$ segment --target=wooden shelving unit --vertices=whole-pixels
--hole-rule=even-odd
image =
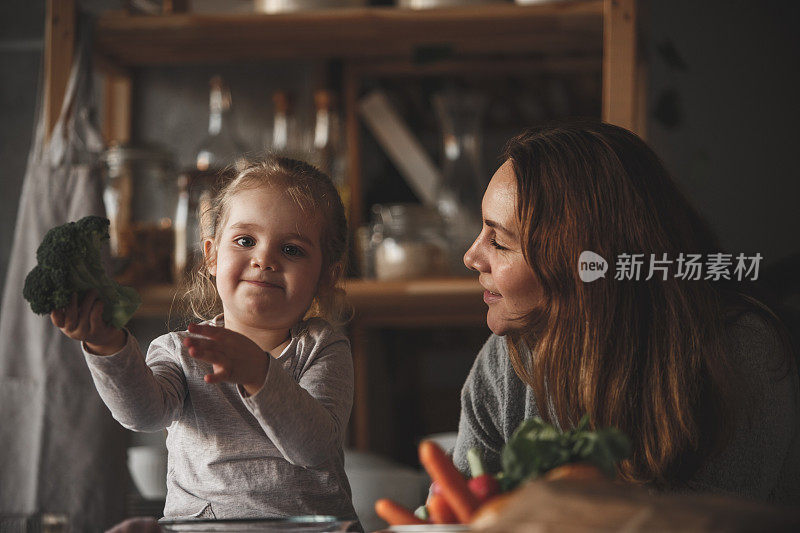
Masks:
[[[346,128],[351,227],[360,226],[363,209],[360,128],[357,106],[365,77],[380,75],[453,75],[467,72],[482,75],[535,70],[550,72],[589,70],[602,72],[602,119],[643,134],[643,79],[636,48],[637,0],[565,0],[526,6],[500,4],[421,10],[376,7],[278,14],[211,15],[179,14],[143,17],[114,12],[101,16],[95,24],[95,63],[104,76],[103,132],[107,141],[126,142],[130,138],[132,105],[131,68],[149,66],[253,61],[273,59],[328,59],[340,61],[343,67],[342,90]],[[356,396],[352,426],[355,447],[369,449],[369,361],[364,338],[370,328],[485,324],[485,308],[477,281],[464,279],[388,283],[351,280],[346,287],[356,313],[351,329],[356,377]],[[69,70],[74,38],[75,0],[48,0],[45,53],[47,109],[60,110]],[[142,289],[144,302],[139,316],[163,316],[171,309],[174,287],[151,287]],[[58,113],[48,113],[50,127]]]
[[[504,53],[551,55],[602,56],[603,16],[604,4],[603,0],[578,0],[530,6],[507,4],[456,7],[443,9],[415,10],[380,7],[328,10],[282,14],[210,15],[183,14],[157,17],[120,15],[107,15],[98,20],[96,30],[96,50],[118,66],[130,66],[245,61],[281,58],[380,58],[409,56],[426,47],[446,47],[454,56]]]
[[[415,327],[434,323],[444,326],[451,326],[480,324],[485,320],[486,308],[482,300],[483,289],[475,278],[450,278],[384,282],[372,280],[348,280],[345,284],[348,300],[354,311],[354,318],[361,326],[380,327]],[[166,316],[173,308],[179,290],[173,285],[152,285],[138,288],[143,301],[136,315],[137,318],[153,318]]]

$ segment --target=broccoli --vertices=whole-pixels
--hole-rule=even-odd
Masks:
[[[47,232],[37,250],[37,266],[27,275],[23,291],[24,298],[29,302],[34,313],[47,314],[54,310],[64,308],[69,302],[73,294],[77,293],[80,300],[89,289],[96,289],[103,304],[103,320],[112,327],[121,328],[129,321],[141,302],[139,295],[133,288],[121,286],[107,275],[102,263],[101,252],[104,241],[109,239],[109,219],[97,216],[88,216],[76,221],[52,228]]]

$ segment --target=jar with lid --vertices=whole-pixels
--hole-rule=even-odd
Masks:
[[[396,204],[382,205],[378,204],[372,207],[372,216],[371,235],[365,250],[375,278],[382,280],[399,280],[449,275],[448,258],[448,246],[444,234],[444,225],[438,213],[419,204]]]
[[[100,157],[104,178],[103,199],[107,216],[110,221],[110,244],[114,276],[123,284],[139,285],[147,283],[167,283],[172,281],[173,219],[177,196],[174,159],[171,153],[161,147],[153,145],[113,145]]]

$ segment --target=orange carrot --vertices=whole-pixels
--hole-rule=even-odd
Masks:
[[[434,482],[438,484],[445,499],[456,516],[460,523],[469,523],[472,515],[479,505],[477,499],[470,491],[466,480],[455,467],[451,460],[441,448],[434,441],[422,441],[419,447],[419,457],[422,464]]]
[[[397,503],[389,499],[380,499],[375,502],[374,508],[379,517],[386,521],[390,526],[399,525],[419,525],[429,523],[418,518],[409,510]]]
[[[458,519],[442,494],[431,494],[427,501],[426,506],[432,521],[437,524],[451,524],[458,523]]]

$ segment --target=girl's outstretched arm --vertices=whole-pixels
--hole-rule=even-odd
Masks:
[[[180,416],[186,392],[186,381],[183,371],[174,356],[181,351],[176,334],[163,335],[151,343],[146,359],[134,337],[128,333],[127,342],[121,350],[111,355],[95,355],[83,344],[84,355],[98,392],[116,420],[125,427],[135,431],[152,432],[164,429]]]
[[[138,431],[157,431],[165,427],[179,415],[185,393],[185,379],[180,367],[169,355],[169,348],[155,341],[148,359],[152,368],[148,367],[136,341],[130,333],[105,323],[102,318],[103,304],[96,290],[89,290],[79,302],[76,293],[64,309],[51,311],[51,322],[67,336],[80,342],[96,387],[114,417],[126,428]]]

